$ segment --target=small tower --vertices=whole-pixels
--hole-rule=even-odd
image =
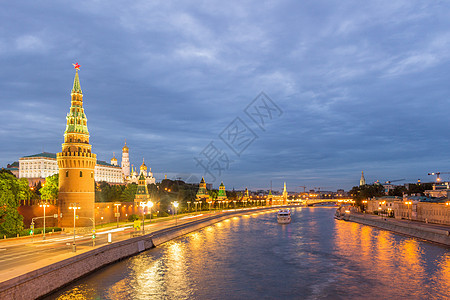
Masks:
[[[125,139],[125,144],[123,148],[122,149],[122,160],[121,162],[122,172],[125,178],[130,176],[130,166],[129,153],[129,149],[126,144],[126,140]]]
[[[222,181],[219,187],[218,195],[217,199],[218,201],[222,201],[227,199],[225,187],[223,183]]]
[[[136,191],[135,199],[134,200],[135,204],[139,205],[142,202],[147,202],[150,200],[150,196],[148,190],[147,183],[146,185],[146,180],[143,174],[141,173],[139,177],[137,190]]]
[[[118,166],[118,161],[116,157],[115,159],[115,153],[113,153],[113,158],[111,160],[111,165],[116,166]]]
[[[283,203],[284,205],[288,203],[287,202],[288,195],[286,187],[286,183],[284,181],[284,187],[282,196],[283,200]]]
[[[366,184],[366,181],[365,180],[363,171],[362,170],[360,181],[360,186],[362,186]]]
[[[208,192],[206,188],[206,183],[203,177],[199,185],[199,188],[196,195],[196,200],[198,201],[202,199],[208,199],[209,197],[209,196]]]
[[[87,126],[87,120],[83,106],[83,96],[79,80],[78,72],[80,67],[77,62],[74,65],[76,72],[71,93],[71,104],[69,112],[66,117],[67,122],[64,134],[64,142],[62,145],[62,152],[57,153],[57,162],[59,170],[59,190],[58,201],[59,211],[62,215],[60,222],[60,226],[68,231],[73,230],[74,222],[74,213],[80,217],[75,223],[76,227],[92,227],[91,219],[95,217],[94,214],[95,189],[94,173],[96,162],[96,155],[91,152],[92,147],[89,143],[89,134]],[[78,207],[75,210],[70,207]]]
[[[244,192],[244,194],[242,198],[242,201],[248,201],[249,199],[249,192],[247,188],[246,188]]]

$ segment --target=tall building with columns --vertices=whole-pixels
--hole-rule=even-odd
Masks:
[[[59,194],[58,198],[59,208],[61,214],[60,223],[60,227],[70,230],[74,225],[74,212],[79,216],[76,222],[76,227],[91,227],[92,223],[91,218],[94,218],[95,187],[94,174],[96,163],[96,154],[91,152],[91,146],[89,143],[89,134],[87,126],[87,120],[83,106],[83,96],[79,80],[78,72],[80,65],[74,64],[76,71],[73,86],[71,93],[71,106],[69,112],[66,117],[67,122],[64,134],[64,142],[62,145],[62,152],[58,153],[56,157],[59,171]],[[71,207],[80,207],[75,212]]]

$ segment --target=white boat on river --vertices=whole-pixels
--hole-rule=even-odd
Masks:
[[[289,224],[291,221],[291,213],[289,209],[280,209],[277,214],[277,220],[279,224]]]

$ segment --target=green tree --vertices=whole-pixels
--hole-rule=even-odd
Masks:
[[[395,186],[394,189],[390,190],[389,191],[389,196],[397,196],[402,197],[404,193],[408,192],[407,191],[406,187],[402,186]]]
[[[218,195],[218,191],[217,189],[213,189],[208,191],[209,195],[213,201],[217,199]]]
[[[374,197],[379,197],[384,196],[384,187],[380,184],[375,183],[375,184],[370,185],[356,186],[351,189],[349,193],[350,193],[357,206],[363,207],[362,203],[362,199],[363,200]]]
[[[41,199],[43,200],[50,201],[54,199],[55,203],[58,198],[59,186],[59,175],[58,173],[51,176],[47,177],[44,185],[39,191],[41,194]]]
[[[137,189],[137,184],[133,183],[129,184],[128,184],[121,194],[121,200],[125,202],[132,202],[134,201]]]
[[[409,194],[419,194],[417,193],[423,194],[425,190],[432,190],[433,186],[433,184],[431,183],[419,183],[415,184],[409,184],[408,191]]]
[[[28,181],[24,178],[18,180],[15,176],[4,172],[0,172],[0,235],[9,235],[7,236],[15,235],[23,229],[23,216],[19,214],[18,209],[21,201],[26,201],[30,199],[32,193],[31,192],[28,185]]]

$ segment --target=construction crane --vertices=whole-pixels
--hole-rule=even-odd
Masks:
[[[304,193],[306,193],[306,186],[297,186],[303,188],[304,190],[303,194]]]
[[[450,174],[450,172],[431,172],[433,173],[428,173],[428,175],[436,175],[436,182],[440,183],[439,182],[441,181],[440,174]]]

